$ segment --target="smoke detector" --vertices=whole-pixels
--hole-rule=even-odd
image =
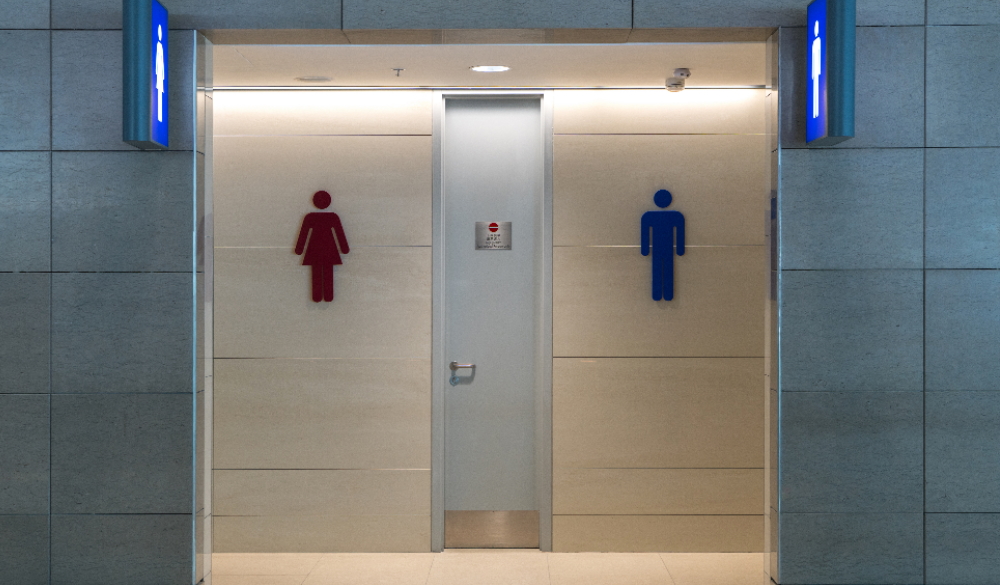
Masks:
[[[685,87],[685,80],[690,77],[691,74],[689,68],[678,68],[673,71],[673,76],[666,79],[666,90],[673,92],[677,92],[682,91]]]

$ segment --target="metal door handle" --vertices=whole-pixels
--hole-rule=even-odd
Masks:
[[[453,372],[448,382],[453,386],[459,385],[460,379],[457,374],[457,370],[462,368],[466,368],[475,370],[475,364],[461,364],[455,361],[454,361],[449,364],[449,368]]]

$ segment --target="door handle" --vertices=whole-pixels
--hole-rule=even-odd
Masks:
[[[453,360],[449,365],[449,367],[452,372],[449,382],[452,386],[456,386],[460,381],[460,379],[457,374],[457,370],[466,368],[470,369],[475,370],[476,364],[461,364]]]

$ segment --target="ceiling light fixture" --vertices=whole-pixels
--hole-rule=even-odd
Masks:
[[[510,68],[506,66],[498,65],[479,65],[470,67],[471,71],[482,72],[501,72],[508,71]]]
[[[302,82],[328,82],[332,80],[332,78],[324,76],[301,76],[294,79]]]

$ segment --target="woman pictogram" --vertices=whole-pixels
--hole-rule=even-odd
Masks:
[[[297,255],[304,255],[302,265],[312,266],[312,297],[314,302],[332,301],[334,297],[334,266],[342,264],[341,253],[348,254],[350,249],[338,214],[331,212],[313,212],[306,215],[302,224],[295,249]],[[325,209],[331,205],[331,195],[325,191],[317,191],[313,197],[313,203],[319,209]]]

